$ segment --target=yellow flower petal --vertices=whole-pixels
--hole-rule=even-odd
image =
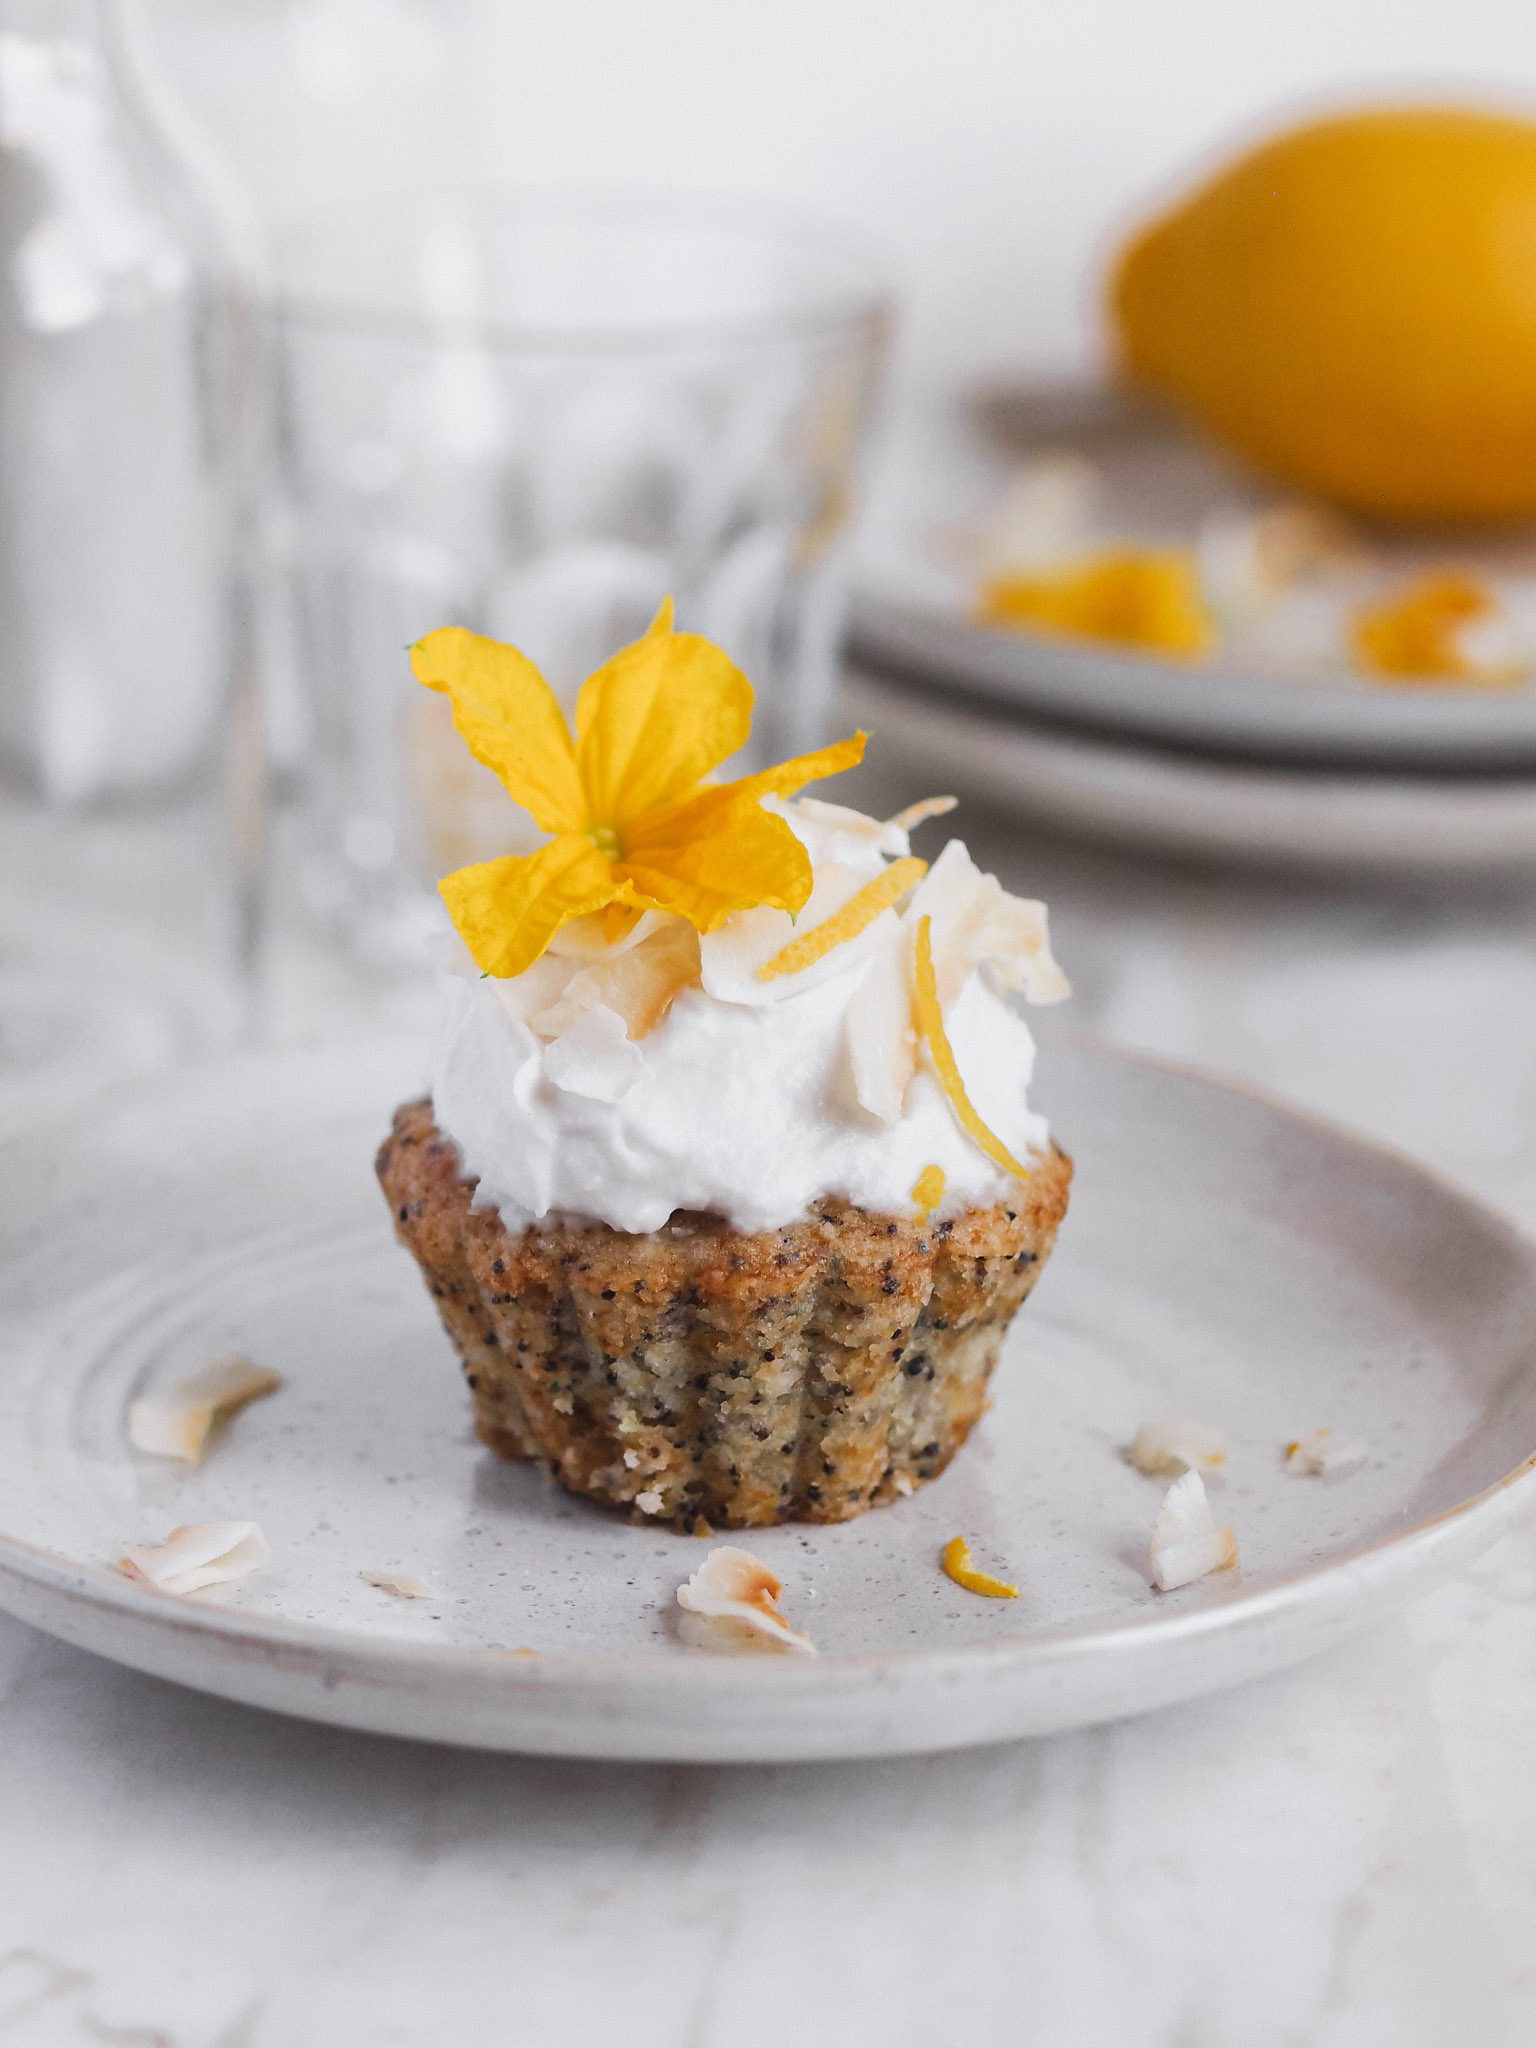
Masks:
[[[972,1567],[967,1543],[963,1537],[957,1536],[947,1544],[943,1553],[943,1570],[953,1581],[972,1593],[992,1598],[1017,1598],[1020,1591],[1017,1586],[976,1570]]]
[[[758,801],[769,795],[785,797],[795,795],[808,784],[843,772],[862,761],[868,735],[861,731],[852,737],[754,774],[724,787],[741,798]]]
[[[927,862],[911,856],[897,860],[866,884],[833,916],[790,942],[759,969],[759,978],[766,981],[805,970],[838,946],[854,938],[903,895],[915,888],[927,869]]]
[[[556,699],[536,667],[514,648],[454,626],[432,632],[411,649],[412,668],[421,683],[450,697],[455,725],[476,759],[488,766],[545,831],[579,832],[588,818],[572,740]]]
[[[543,953],[554,934],[570,920],[604,909],[612,901],[633,899],[604,856],[583,833],[564,833],[527,857],[511,856],[458,870],[438,885],[455,924],[481,971],[502,979],[523,973]]]
[[[915,950],[915,1004],[918,1027],[927,1040],[936,1073],[960,1124],[993,1162],[1017,1178],[1028,1179],[1030,1175],[980,1117],[968,1097],[943,1025],[931,950],[931,918],[923,916],[918,923]]]
[[[702,933],[715,929],[733,910],[770,906],[797,913],[808,901],[814,881],[809,857],[785,821],[760,808],[763,796],[795,794],[805,783],[839,772],[861,759],[866,735],[860,735],[729,784],[707,786],[632,821],[625,831],[623,857],[614,867],[646,901],[685,917]]]
[[[638,821],[626,835],[626,855],[614,870],[645,902],[684,917],[700,932],[713,931],[733,910],[766,907],[798,912],[809,898],[814,880],[809,857],[787,824],[752,802],[741,803],[728,788],[699,791],[693,799]]]
[[[697,635],[673,633],[665,605],[646,636],[622,650],[583,684],[577,708],[577,745],[589,819],[624,832],[626,826],[647,812],[685,797],[714,767],[745,744],[751,725],[752,686],[721,649]]]

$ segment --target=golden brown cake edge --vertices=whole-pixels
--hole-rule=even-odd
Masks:
[[[511,1235],[493,1209],[473,1209],[474,1186],[424,1100],[402,1106],[376,1163],[400,1241],[414,1254],[462,1361],[480,1439],[503,1457],[541,1459],[569,1490],[663,1520],[733,1528],[789,1520],[841,1522],[938,1476],[978,1421],[1004,1334],[1048,1258],[1068,1203],[1072,1161],[1054,1145],[1011,1201],[939,1221],[873,1214],[832,1198],[782,1230],[737,1233],[720,1219],[680,1211],[659,1231],[639,1236],[596,1224],[553,1224]]]

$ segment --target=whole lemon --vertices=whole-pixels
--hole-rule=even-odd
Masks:
[[[1536,515],[1536,123],[1486,112],[1425,108],[1373,110],[1314,122],[1260,146],[1138,235],[1121,254],[1111,280],[1111,302],[1127,368],[1262,468],[1366,514],[1409,520],[1498,522]]]

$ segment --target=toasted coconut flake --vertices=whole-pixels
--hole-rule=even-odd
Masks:
[[[1050,952],[1048,914],[1042,902],[1008,896],[995,877],[978,870],[962,842],[950,840],[917,891],[904,919],[912,929],[923,915],[932,918],[935,968],[942,1005],[952,1004],[974,968],[983,964],[1003,986],[1023,993],[1028,1001],[1041,1005],[1056,1003],[1070,994],[1070,986]]]
[[[923,1169],[911,1191],[914,1203],[927,1215],[931,1215],[942,1202],[946,1185],[946,1176],[942,1168],[935,1164],[930,1164]]]
[[[532,1028],[546,1038],[560,1038],[590,1009],[602,1006],[621,1016],[631,1040],[642,1040],[665,1018],[680,992],[700,981],[699,937],[692,925],[680,918],[670,918],[637,943],[624,943],[577,971],[565,984],[560,998],[528,1019]]]
[[[910,833],[919,824],[930,818],[947,814],[957,807],[958,799],[951,795],[926,798],[913,803],[885,822],[885,829],[893,829],[904,834]]]
[[[1194,1420],[1176,1420],[1140,1426],[1126,1453],[1129,1463],[1146,1476],[1175,1476],[1187,1470],[1212,1470],[1225,1466],[1227,1453],[1222,1433],[1212,1426]]]
[[[164,1393],[147,1395],[132,1403],[128,1412],[129,1442],[137,1449],[160,1456],[198,1462],[215,1427],[228,1421],[245,1406],[278,1390],[281,1376],[236,1353],[214,1360],[200,1372]]]
[[[646,941],[669,922],[668,913],[654,910],[642,912],[621,903],[613,903],[603,911],[576,919],[561,928],[549,942],[548,954],[575,962],[600,965]]]
[[[1217,1527],[1199,1472],[1190,1469],[1170,1487],[1161,1505],[1151,1539],[1150,1558],[1154,1585],[1160,1590],[1171,1590],[1192,1582],[1212,1572],[1236,1566],[1239,1560],[1233,1529]]]
[[[793,1630],[777,1604],[782,1591],[781,1582],[756,1556],[734,1546],[721,1546],[711,1551],[697,1571],[676,1592],[677,1603],[707,1626],[709,1634],[697,1633],[693,1639],[709,1647],[756,1648],[767,1646],[804,1655],[817,1654],[808,1636]]]
[[[918,1026],[926,1038],[934,1068],[958,1121],[989,1158],[1006,1172],[1024,1180],[1030,1177],[1028,1172],[978,1114],[969,1099],[945,1031],[939,1003],[931,951],[930,920],[925,916],[918,925],[916,944],[916,1009]]]
[[[644,1072],[644,1057],[627,1032],[624,1018],[601,1003],[584,1012],[545,1049],[542,1064],[545,1075],[563,1092],[606,1103],[619,1103],[638,1083]]]
[[[1087,545],[1092,529],[1092,511],[1100,488],[1100,472],[1089,459],[1074,453],[1054,453],[1034,458],[1015,470],[971,537],[971,551],[977,571],[984,576],[999,576],[1056,566]]]
[[[1284,1458],[1285,1468],[1296,1475],[1326,1477],[1357,1468],[1367,1458],[1364,1447],[1323,1427],[1286,1446]]]
[[[365,1570],[359,1575],[369,1584],[386,1593],[403,1600],[432,1600],[438,1597],[434,1589],[422,1579],[405,1574],[386,1571]]]
[[[789,799],[771,797],[764,800],[764,808],[794,825],[798,822],[813,827],[822,838],[821,850],[812,854],[814,864],[866,860],[870,851],[904,855],[909,850],[905,843],[893,845],[894,835],[889,824],[849,807],[813,797]]]
[[[1018,1586],[977,1570],[972,1565],[968,1545],[963,1537],[955,1536],[945,1547],[942,1559],[943,1570],[953,1581],[971,1593],[992,1598],[1017,1598],[1019,1593]]]
[[[842,944],[859,936],[873,921],[915,887],[925,874],[928,863],[909,855],[894,862],[864,886],[833,916],[791,942],[757,970],[764,981],[803,971]]]
[[[1224,618],[1239,623],[1262,614],[1296,585],[1355,575],[1371,566],[1371,553],[1360,534],[1335,512],[1310,504],[1294,502],[1274,505],[1258,513],[1217,514],[1203,522],[1198,547],[1201,577],[1207,599]]]
[[[465,958],[469,960],[468,975],[485,986],[505,1014],[529,1028],[534,1017],[558,1004],[568,986],[582,971],[581,961],[550,952],[544,954],[522,975],[510,978],[483,978],[465,949]]]
[[[917,1034],[913,1026],[909,963],[910,940],[903,922],[878,935],[873,959],[848,1004],[843,1033],[856,1097],[860,1106],[890,1128],[901,1120],[907,1088],[916,1070]]]
[[[962,842],[951,840],[919,884],[898,923],[872,932],[873,958],[846,1011],[845,1038],[855,1094],[860,1106],[889,1127],[899,1122],[916,1063],[913,978],[916,929],[928,917],[934,973],[941,1013],[954,1003],[972,972],[983,965],[998,983],[1038,1004],[1055,1003],[1070,993],[1070,986],[1051,954],[1047,914],[1043,903],[1008,896],[994,877],[977,870]]]
[[[1050,952],[1046,905],[1036,900],[1011,897],[998,887],[996,895],[985,905],[973,928],[969,946],[974,959],[987,967],[997,981],[1037,1006],[1050,1006],[1069,998],[1071,985]]]
[[[258,1525],[247,1520],[181,1526],[174,1530],[163,1545],[130,1548],[117,1562],[118,1569],[131,1579],[159,1591],[179,1595],[190,1594],[208,1586],[242,1577],[267,1562],[272,1552]]]

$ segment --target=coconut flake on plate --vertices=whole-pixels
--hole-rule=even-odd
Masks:
[[[1284,1457],[1285,1469],[1297,1475],[1326,1477],[1356,1468],[1365,1461],[1366,1453],[1363,1447],[1326,1427],[1308,1434],[1286,1446]]]
[[[185,1525],[174,1530],[163,1545],[132,1547],[117,1561],[117,1568],[129,1578],[160,1592],[182,1595],[245,1576],[267,1562],[272,1552],[258,1525],[248,1520]]]
[[[128,1412],[128,1439],[135,1449],[188,1462],[198,1462],[215,1427],[229,1420],[245,1406],[278,1390],[281,1376],[236,1353],[215,1359],[195,1375],[163,1393],[146,1395],[131,1403]]]
[[[394,1597],[405,1600],[431,1600],[437,1597],[434,1589],[424,1580],[406,1574],[388,1571],[364,1570],[360,1575],[367,1583]]]
[[[782,1590],[781,1581],[753,1554],[733,1546],[720,1546],[711,1551],[697,1571],[676,1591],[677,1604],[701,1626],[688,1632],[688,1639],[702,1647],[740,1649],[777,1649],[805,1655],[817,1654],[808,1636],[793,1630],[777,1603]]]
[[[1225,1465],[1227,1453],[1222,1432],[1211,1425],[1188,1419],[1167,1421],[1139,1427],[1124,1455],[1136,1470],[1148,1476],[1174,1476],[1189,1470],[1215,1470]]]
[[[1233,1529],[1217,1527],[1199,1472],[1190,1469],[1170,1487],[1160,1507],[1149,1547],[1154,1586],[1165,1592],[1192,1582],[1212,1572],[1235,1566],[1239,1560]]]

